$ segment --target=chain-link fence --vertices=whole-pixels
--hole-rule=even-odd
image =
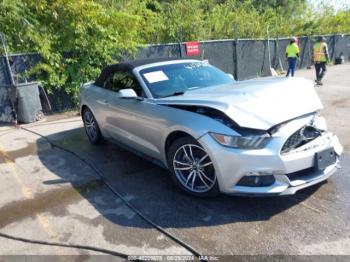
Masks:
[[[290,41],[290,38],[270,39],[247,39],[225,40],[200,41],[200,55],[188,57],[190,58],[207,60],[213,65],[228,73],[232,74],[236,80],[242,80],[271,75],[270,67],[278,71],[286,70],[287,64],[285,57],[285,49]],[[173,44],[151,45],[140,48],[136,54],[136,59],[157,58],[187,57],[186,52],[185,43]],[[40,61],[40,55],[36,54],[18,54],[9,56],[11,68],[16,82],[25,81],[21,77],[34,65]],[[346,61],[350,61],[350,35],[327,35],[326,38],[329,50],[330,58],[333,62],[336,58],[344,57]],[[301,52],[298,64],[298,68],[305,68],[312,65],[312,47],[316,36],[311,37],[299,37],[299,45]],[[54,112],[62,111],[74,108],[75,104],[72,97],[61,90],[60,90],[48,95]],[[10,80],[6,66],[4,57],[0,57],[0,87],[9,85]],[[129,60],[130,56],[123,56],[122,60]],[[0,104],[0,112],[4,106]],[[1,90],[0,94],[7,92]],[[25,79],[29,81],[36,79]],[[0,96],[0,103],[2,101]]]

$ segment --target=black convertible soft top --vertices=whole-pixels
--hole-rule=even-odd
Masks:
[[[118,63],[117,64],[109,65],[103,68],[100,75],[95,81],[95,85],[99,86],[103,86],[103,84],[108,76],[112,73],[116,71],[118,71],[131,72],[134,68],[145,65],[160,62],[170,61],[177,60],[182,60],[185,58],[154,58],[152,59],[148,59],[136,60]]]

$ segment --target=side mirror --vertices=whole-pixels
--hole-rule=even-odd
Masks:
[[[139,97],[137,96],[136,92],[132,89],[122,89],[118,91],[119,97],[122,98],[135,98],[135,99]]]

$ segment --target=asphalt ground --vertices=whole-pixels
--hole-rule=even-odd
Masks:
[[[350,64],[330,67],[324,80],[324,86],[317,88],[325,107],[322,113],[327,119],[330,130],[339,136],[345,150],[341,160],[342,168],[326,182],[301,191],[292,196],[257,198],[222,196],[212,199],[199,199],[186,195],[176,188],[165,170],[117,146],[105,143],[97,146],[90,145],[84,132],[80,117],[50,117],[45,121],[22,126],[45,136],[59,145],[73,151],[101,171],[104,179],[130,203],[157,224],[204,255],[350,255],[350,140],[348,136],[350,129]],[[70,153],[53,146],[40,136],[12,127],[0,127],[0,233],[31,239],[103,248],[130,255],[190,255],[189,251],[144,221],[107,187],[92,168]],[[31,244],[0,237],[0,255],[80,255],[87,260],[100,252],[73,248]],[[314,79],[314,70],[298,70],[295,75]]]

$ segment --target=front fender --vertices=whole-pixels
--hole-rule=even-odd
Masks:
[[[161,140],[161,144],[162,146],[161,151],[162,161],[167,167],[167,153],[165,147],[167,139],[173,132],[182,132],[187,134],[191,136],[197,140],[209,132],[211,132],[229,135],[239,135],[236,131],[220,122],[207,116],[192,112],[180,109],[170,108],[172,112],[167,120],[168,124],[163,133]]]

